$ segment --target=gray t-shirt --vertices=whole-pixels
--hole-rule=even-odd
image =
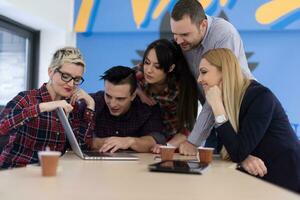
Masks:
[[[222,48],[226,48],[231,49],[238,59],[240,63],[243,72],[247,77],[254,78],[250,71],[248,65],[242,41],[238,32],[234,27],[234,26],[225,20],[221,18],[207,16],[208,26],[207,31],[202,41],[197,48],[188,51],[184,51],[183,53],[189,65],[190,69],[197,80],[199,73],[199,69],[198,69],[202,55],[211,49]]]
[[[226,48],[231,49],[238,59],[242,69],[243,73],[248,77],[253,79],[254,78],[249,69],[242,41],[238,32],[232,24],[221,18],[207,16],[208,24],[207,31],[202,41],[197,48],[188,51],[184,51],[183,53],[189,65],[191,71],[196,79],[197,81],[199,74],[199,66],[202,55],[211,49],[222,48]],[[197,146],[202,146],[209,135],[212,128],[214,124],[214,117],[211,109],[209,105],[205,103],[202,108],[201,112],[198,117],[194,127],[189,137],[188,136],[188,141]],[[201,85],[198,85],[201,92],[202,90]]]

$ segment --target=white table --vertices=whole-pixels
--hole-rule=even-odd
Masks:
[[[78,200],[89,200],[93,199],[102,200],[120,199],[129,200],[138,200],[147,199],[151,200],[170,199],[174,200],[211,199],[224,200],[222,199],[255,200],[261,199],[266,200],[287,200],[300,199],[299,195],[293,193],[248,175],[235,170],[235,166],[232,162],[227,162],[215,159],[209,169],[202,175],[193,175],[166,173],[159,173],[149,172],[147,165],[154,162],[154,154],[136,154],[140,157],[140,161],[84,161],[80,159],[72,153],[68,153],[60,159],[60,162],[57,177],[42,177],[40,167],[36,166],[32,166],[17,169],[0,171],[0,200],[6,200],[13,199],[22,200],[49,199],[54,200],[67,199]],[[176,157],[181,159],[186,157],[176,155]]]

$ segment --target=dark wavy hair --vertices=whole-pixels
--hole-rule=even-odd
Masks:
[[[178,129],[180,130],[185,127],[192,131],[197,115],[198,104],[197,91],[197,83],[194,77],[190,71],[187,63],[184,57],[180,48],[175,41],[171,41],[166,39],[159,39],[149,44],[144,54],[143,64],[151,49],[154,49],[157,57],[160,68],[167,74],[167,81],[168,87],[174,89],[178,83],[179,87],[179,94],[177,106]],[[174,63],[175,66],[172,72],[169,72],[170,68]]]

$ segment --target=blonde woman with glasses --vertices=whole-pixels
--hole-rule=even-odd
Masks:
[[[208,51],[204,54],[199,66],[199,73],[198,81],[205,90],[206,99],[212,108],[215,119],[215,129],[218,139],[223,146],[221,153],[222,158],[227,159],[240,164],[240,168],[248,173],[267,181],[300,193],[300,144],[290,124],[287,116],[279,101],[270,90],[259,83],[244,76],[242,72],[237,59],[230,49],[221,48]]]
[[[94,126],[93,118],[95,105],[94,101],[86,92],[78,87],[84,80],[82,77],[86,66],[80,51],[76,48],[70,47],[58,49],[53,56],[51,63],[48,69],[49,81],[43,84],[40,88],[21,92],[9,102],[0,114],[0,136],[9,135],[9,142],[4,146],[0,156],[0,168],[6,168],[19,167],[38,162],[38,157],[37,152],[43,150],[48,147],[52,150],[59,151],[64,153],[66,146],[66,139],[63,128],[55,111],[58,107],[62,107],[69,117],[73,129],[81,147],[86,148],[91,145],[92,133]],[[87,105],[84,111],[79,112],[78,101]]]

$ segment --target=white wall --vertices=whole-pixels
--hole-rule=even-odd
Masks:
[[[52,55],[56,49],[65,46],[76,46],[76,35],[73,31],[74,0],[0,0],[0,14],[20,23],[37,30],[41,31],[40,39],[40,43],[39,74],[38,81],[40,86],[44,82],[48,81],[47,69],[51,59]]]

